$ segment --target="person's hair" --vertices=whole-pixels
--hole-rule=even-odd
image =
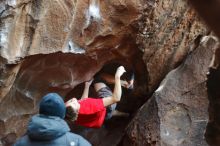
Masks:
[[[74,110],[71,106],[67,106],[66,109],[66,119],[68,120],[75,121],[77,119],[78,115],[78,111]]]

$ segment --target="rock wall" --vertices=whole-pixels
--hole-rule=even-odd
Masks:
[[[209,66],[211,62],[214,52],[218,44],[218,42],[215,37],[209,37],[207,36],[202,38],[200,45],[192,52],[180,66],[170,72],[164,79],[159,87],[149,101],[142,107],[138,113],[137,119],[133,120],[130,124],[127,132],[127,136],[130,141],[130,145],[153,145],[184,146],[188,145],[193,146],[193,145],[202,146],[208,145],[204,136],[206,129],[207,124],[209,120],[208,107],[209,104],[208,99],[207,85],[206,84],[207,78],[206,76],[209,71]],[[147,136],[145,140],[143,140],[143,136]]]
[[[0,86],[0,145],[10,145],[25,132],[26,127],[29,117],[37,113],[39,100],[46,92],[57,92],[66,99],[75,89],[79,89],[73,94],[81,94],[80,84],[89,79],[105,65],[116,61],[135,70],[135,88],[128,97],[123,97],[119,106],[122,110],[130,112],[132,116],[128,119],[114,119],[110,121],[109,128],[104,128],[97,130],[92,129],[84,133],[72,127],[73,132],[79,132],[95,145],[106,145],[110,143],[114,145],[169,145],[182,144],[179,138],[200,140],[202,134],[198,132],[199,137],[184,137],[184,131],[179,133],[175,131],[177,127],[182,128],[179,122],[176,123],[165,118],[177,117],[178,121],[202,107],[192,107],[188,94],[199,94],[196,89],[191,91],[185,96],[177,101],[189,106],[189,111],[182,112],[186,109],[173,101],[185,91],[180,91],[182,84],[176,76],[186,76],[182,79],[189,81],[193,80],[192,87],[200,81],[205,82],[204,72],[205,72],[212,53],[208,51],[204,56],[196,57],[205,60],[199,63],[191,62],[194,67],[203,72],[200,79],[188,78],[192,70],[172,71],[177,72],[167,76],[174,76],[175,85],[171,83],[167,84],[167,90],[172,93],[172,98],[162,91],[151,96],[168,73],[175,68],[187,64],[184,60],[188,58],[193,58],[190,52],[199,52],[199,45],[202,37],[210,32],[199,19],[193,9],[184,0],[167,0],[163,1],[145,0],[114,0],[110,1],[94,0],[79,1],[75,0],[2,0],[0,4]],[[194,120],[201,118],[205,120],[199,127],[203,131],[207,122],[207,113],[204,108],[200,115],[191,114],[196,118],[189,117]],[[204,93],[202,99],[192,96],[194,102],[203,101],[206,108],[207,104],[204,83],[199,87]],[[163,134],[166,128],[178,134],[171,138]],[[190,127],[196,129],[196,125],[186,125],[186,129]],[[207,48],[212,48],[214,43],[208,43]],[[180,89],[171,92],[173,86]],[[170,104],[169,108],[162,105],[166,103]],[[107,136],[109,141],[103,141]],[[172,99],[167,101],[168,96]],[[177,125],[172,127],[173,122]],[[140,125],[143,121],[146,124]],[[195,121],[187,122],[191,124]],[[192,145],[196,143],[186,143]]]
[[[141,33],[138,34],[137,41],[142,49],[144,50],[144,54],[143,59],[147,67],[148,75],[148,88],[150,93],[155,90],[161,81],[170,70],[179,65],[189,52],[193,50],[198,44],[197,40],[198,41],[202,35],[207,35],[208,31],[201,21],[196,16],[194,9],[185,1],[179,0],[175,1],[171,0],[165,1],[145,1],[144,10],[145,13],[143,14],[139,23],[139,28]]]

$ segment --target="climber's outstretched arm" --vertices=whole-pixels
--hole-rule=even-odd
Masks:
[[[123,66],[119,66],[121,67],[118,67],[116,72],[115,75],[115,84],[113,92],[113,95],[108,97],[102,98],[103,102],[105,107],[117,102],[119,102],[121,98],[122,92],[121,85],[121,81],[120,79],[122,75],[125,71],[124,67]]]

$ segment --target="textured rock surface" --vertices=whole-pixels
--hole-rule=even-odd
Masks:
[[[8,145],[25,132],[25,127],[29,117],[37,111],[37,106],[41,96],[48,92],[57,92],[63,96],[68,96],[81,83],[89,79],[105,65],[110,62],[120,62],[135,70],[136,78],[135,89],[129,97],[123,98],[120,108],[126,111],[134,112],[145,102],[160,83],[167,73],[182,62],[190,51],[194,50],[198,44],[197,42],[201,36],[207,34],[207,29],[199,20],[191,7],[184,1],[180,0],[176,1],[172,0],[159,1],[149,0],[114,0],[110,1],[94,0],[83,1],[71,0],[2,0],[0,4],[0,95],[0,135],[1,139],[0,144]],[[162,111],[156,109],[159,103],[156,99],[151,99],[152,103],[148,103],[141,108],[141,112],[132,120],[135,127],[135,121],[145,122],[148,116],[144,116],[152,112],[152,120],[147,121],[147,125],[152,125],[145,131],[145,127],[140,126],[136,126],[136,131],[133,135],[141,135],[136,139],[132,139],[132,143],[139,141],[141,145],[158,143],[158,134],[162,132],[158,129],[160,116],[157,115]],[[126,126],[129,121],[128,119],[118,120],[112,120],[114,126],[117,122],[117,127],[111,127],[110,121],[110,128],[104,128],[97,130],[90,130],[82,134],[95,145],[107,145],[110,140],[113,145],[122,144],[123,132]],[[111,134],[109,141],[102,141]],[[175,113],[168,113],[169,117],[175,115]],[[132,131],[132,126],[130,126],[128,131]],[[130,141],[129,135],[126,142]],[[138,132],[139,127],[143,130]],[[81,93],[81,89],[76,94]],[[147,131],[151,131],[150,135]]]
[[[206,35],[207,31],[203,24],[197,18],[195,12],[185,1],[180,0],[174,1],[175,0],[159,1],[155,1],[151,0],[149,1],[145,1],[144,10],[145,12],[142,17],[142,21],[139,22],[139,28],[141,33],[138,34],[137,41],[142,49],[144,50],[144,55],[143,59],[147,67],[148,73],[148,86],[149,92],[152,92],[169,71],[181,63],[181,62],[190,51],[194,49],[195,46],[192,45],[199,35]]]
[[[142,107],[138,113],[137,119],[130,123],[128,132],[127,133],[127,137],[130,141],[130,145],[152,145],[181,146],[192,145],[202,146],[207,145],[204,135],[206,127],[208,120],[208,96],[206,84],[207,77],[206,77],[212,57],[214,53],[214,49],[216,48],[217,42],[213,37],[203,37],[200,44],[186,59],[179,67],[172,71],[168,74],[154,94],[151,100],[150,100]],[[143,136],[147,136],[145,140],[143,142]],[[146,131],[143,132],[144,128]],[[147,113],[144,111],[148,111]]]
[[[188,1],[192,4],[199,14],[211,28],[216,34],[219,38],[220,36],[220,28],[219,30],[220,21],[218,21],[220,18],[220,8],[219,10],[220,5],[219,1],[209,0],[211,1],[201,0],[190,0]],[[205,10],[207,11],[204,11]]]
[[[141,6],[139,1],[136,2],[132,1],[117,1],[105,2],[97,0],[85,1],[77,1],[68,0],[64,1],[56,0],[46,0],[34,1],[28,0],[24,1],[18,0],[6,0],[1,2],[1,56],[7,59],[8,62],[14,62],[20,58],[31,55],[38,54],[47,54],[60,51],[64,52],[81,53],[85,53],[85,50],[91,51],[94,50],[110,51],[110,49],[124,48],[123,40],[126,41],[125,38],[134,35],[130,25],[137,19],[139,18]],[[114,54],[108,54],[109,59]],[[75,42],[83,48],[83,49],[77,46]]]
[[[219,93],[220,69],[219,65],[220,61],[220,51],[219,47],[218,47],[213,58],[212,62],[210,66],[210,70],[208,76],[208,80],[207,84],[209,97],[209,122],[207,126],[206,136],[207,142],[211,145],[220,145],[219,136],[220,138],[220,133],[219,124],[220,126],[219,119]],[[220,17],[219,12],[220,3],[217,1],[196,0],[195,0],[192,0],[191,3],[198,12],[199,14],[206,22],[215,33],[218,37],[220,36],[219,21],[218,21]],[[205,9],[206,11],[203,10]]]
[[[69,33],[71,33],[69,29],[74,10],[74,2],[69,3],[69,5],[65,4],[65,1],[48,1],[42,0],[36,1],[24,0],[7,0],[1,2],[1,9],[2,7],[1,18],[2,23],[1,30],[1,55],[6,58],[8,62],[14,62],[22,57],[35,54],[39,54],[41,53],[46,54],[61,51],[65,52],[68,45],[64,43],[68,39]]]

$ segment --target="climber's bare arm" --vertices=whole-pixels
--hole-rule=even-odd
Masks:
[[[91,84],[93,80],[92,78],[90,81],[86,81],[85,83],[83,92],[81,98],[82,99],[88,98],[89,93],[89,89]]]
[[[121,81],[120,79],[121,75],[125,72],[125,70],[123,66],[119,66],[121,67],[118,67],[116,72],[115,75],[115,84],[112,96],[103,98],[102,99],[105,107],[120,101],[122,93],[121,85]]]

